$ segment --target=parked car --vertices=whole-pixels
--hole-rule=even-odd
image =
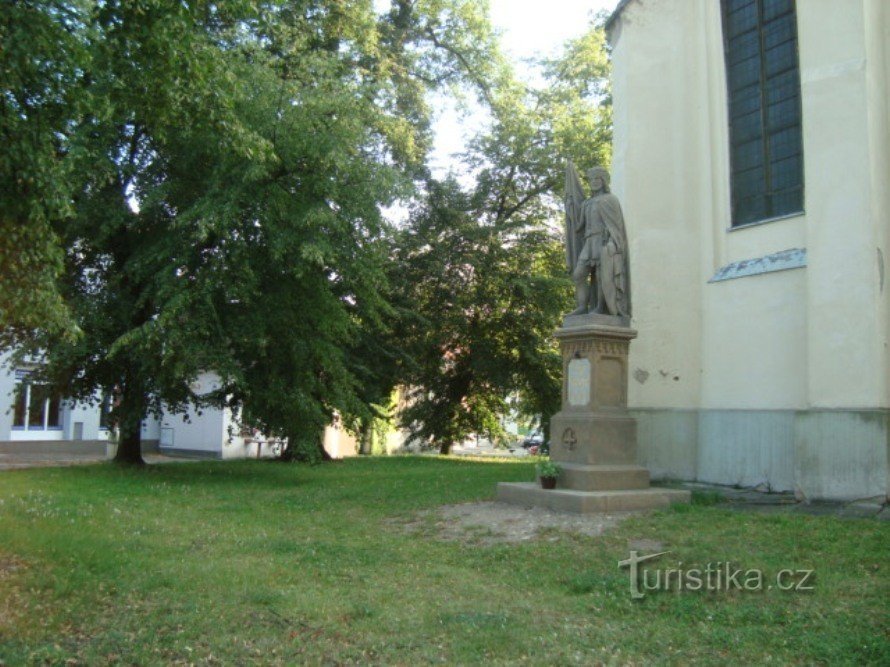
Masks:
[[[543,436],[540,432],[533,432],[526,437],[523,441],[521,446],[526,449],[527,449],[533,446],[536,446],[540,448],[544,441]]]

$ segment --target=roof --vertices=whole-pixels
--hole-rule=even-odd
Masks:
[[[611,31],[615,23],[620,17],[624,9],[632,0],[620,0],[615,9],[605,23],[605,29],[607,33]]]

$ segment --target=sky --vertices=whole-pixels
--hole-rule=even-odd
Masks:
[[[619,0],[500,0],[489,0],[491,20],[494,26],[502,35],[502,47],[514,62],[520,75],[526,70],[526,76],[534,76],[522,62],[533,57],[555,55],[564,42],[583,33],[596,13],[602,10],[609,12],[614,10]],[[436,138],[431,165],[436,176],[443,177],[454,163],[452,155],[462,151],[467,137],[481,128],[485,121],[485,116],[480,109],[463,119],[450,99],[436,100],[440,111],[434,123]]]

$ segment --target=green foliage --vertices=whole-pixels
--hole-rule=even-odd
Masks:
[[[560,274],[561,252],[557,241],[544,232],[510,220],[491,225],[480,221],[480,210],[453,179],[440,183],[431,182],[425,202],[416,208],[407,227],[396,236],[395,263],[402,314],[398,335],[411,361],[404,367],[405,383],[409,388],[407,407],[400,416],[417,438],[434,442],[444,450],[473,433],[500,434],[500,417],[505,413],[509,394],[522,393],[530,403],[549,400],[558,381],[559,359],[549,340],[565,300],[565,282]]]
[[[243,1],[176,3],[142,0],[124,3],[12,2],[14,13],[4,17],[4,76],[12,93],[4,98],[0,131],[15,141],[0,165],[5,185],[2,242],[2,346],[18,345],[23,353],[46,352],[46,375],[74,398],[91,401],[99,393],[116,395],[112,417],[122,431],[119,458],[139,461],[139,425],[149,411],[185,409],[188,404],[243,406],[243,421],[303,448],[337,412],[350,427],[374,416],[370,405],[389,393],[393,381],[382,365],[395,353],[378,342],[392,314],[386,301],[386,230],[379,209],[410,193],[414,176],[422,170],[430,133],[425,91],[485,73],[492,41],[490,28],[476,1],[394,2],[391,12],[378,17],[370,0]],[[211,395],[195,395],[190,382],[204,370],[216,370],[223,382]]]
[[[540,477],[549,478],[558,477],[561,470],[560,466],[552,461],[548,457],[539,461],[536,465],[536,472]]]
[[[691,494],[691,502],[695,505],[707,506],[716,505],[724,502],[724,497],[719,492],[704,490],[693,490]]]
[[[71,194],[79,161],[76,155],[69,159],[68,140],[71,118],[83,112],[88,95],[79,83],[90,60],[86,44],[87,36],[78,24],[86,2],[7,2],[0,17],[0,89],[4,90],[0,104],[0,136],[4,145],[0,157],[0,346],[8,341],[13,328],[24,333],[40,326],[73,334],[76,330],[56,288],[56,281],[62,269],[64,255],[52,221],[72,215]]]
[[[609,163],[611,134],[607,94],[608,63],[603,29],[595,24],[586,35],[568,44],[560,59],[543,63],[547,84],[542,90],[520,84],[501,68],[483,91],[493,118],[490,126],[474,140],[462,162],[474,173],[474,184],[465,190],[453,178],[428,183],[427,191],[395,239],[393,281],[403,316],[398,338],[408,357],[401,379],[409,388],[409,401],[402,420],[418,440],[434,444],[444,453],[474,432],[498,438],[509,397],[518,397],[521,413],[544,418],[544,429],[559,405],[560,359],[551,335],[571,303],[571,286],[565,271],[560,200],[566,158],[588,165]]]

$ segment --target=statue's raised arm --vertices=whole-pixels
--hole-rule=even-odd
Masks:
[[[567,269],[570,273],[574,271],[576,263],[584,242],[584,234],[582,208],[585,197],[580,177],[572,161],[568,159],[566,167],[565,196],[565,220]]]

